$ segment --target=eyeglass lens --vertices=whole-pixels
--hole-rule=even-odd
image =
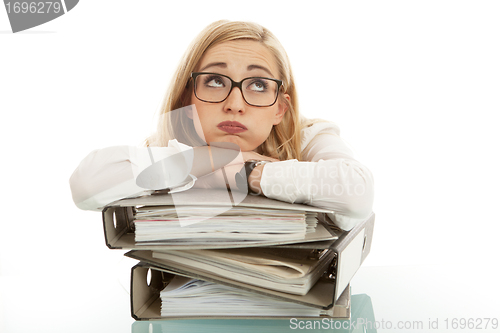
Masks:
[[[257,106],[268,106],[274,104],[278,91],[278,83],[272,80],[261,78],[247,78],[242,81],[241,91],[246,102],[249,104]],[[220,102],[226,99],[229,95],[231,91],[231,82],[229,78],[221,75],[213,74],[200,74],[196,79],[195,85],[196,89],[196,96],[200,99],[209,102]]]

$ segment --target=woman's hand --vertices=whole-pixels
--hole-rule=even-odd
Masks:
[[[238,188],[235,180],[236,176],[243,168],[246,161],[250,160],[269,161],[273,162],[280,161],[274,158],[262,155],[252,151],[247,152],[242,152],[232,161],[225,166],[199,178],[195,183],[194,187],[197,188],[209,189],[218,188],[226,188],[234,190]],[[252,179],[252,188],[256,189],[260,189],[260,177],[262,173],[263,166],[259,166],[251,173]]]
[[[196,188],[207,189],[228,188],[226,189],[236,190],[238,189],[235,178],[236,174],[242,170],[243,164],[234,164],[226,166],[211,173],[201,177],[197,179],[193,187]]]

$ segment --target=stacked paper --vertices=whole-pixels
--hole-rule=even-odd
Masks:
[[[305,295],[326,270],[334,255],[332,251],[326,249],[318,252],[307,249],[280,249],[258,248],[243,248],[241,249],[211,250],[194,250],[159,252],[153,252],[153,258],[161,259],[164,264],[186,269],[200,274],[209,273],[254,285],[274,290],[300,295]]]
[[[243,290],[209,282],[179,276],[175,276],[160,294],[161,300],[161,317],[184,316],[211,316],[223,314],[227,316],[314,316],[327,315],[334,310],[324,310],[303,305],[291,302],[287,302],[274,299]]]
[[[243,207],[234,207],[228,210],[227,207],[185,206],[180,207],[166,206],[145,206],[137,209],[134,222],[135,226],[135,242],[148,244],[159,243],[163,244],[170,243],[188,242],[194,245],[201,242],[221,242],[228,241],[249,243],[259,241],[270,241],[277,240],[281,241],[294,240],[300,241],[305,238],[306,233],[313,233],[317,225],[317,213],[311,212],[275,209],[262,209]]]

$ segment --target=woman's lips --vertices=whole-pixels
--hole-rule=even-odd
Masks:
[[[234,121],[225,121],[218,124],[217,127],[223,131],[232,134],[240,133],[246,131],[247,129],[244,125],[238,122]]]

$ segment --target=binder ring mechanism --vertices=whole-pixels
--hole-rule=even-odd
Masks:
[[[336,279],[337,267],[337,262],[338,254],[335,252],[332,260],[328,268],[324,273],[323,278],[330,280],[334,280]]]
[[[323,256],[327,254],[329,250],[330,249],[315,249],[313,250],[312,250],[308,257],[308,259],[313,260],[319,260],[323,258]]]
[[[338,255],[335,251],[331,262],[327,267],[322,276],[322,278],[328,279],[331,280],[335,280],[337,268],[337,259]],[[315,260],[320,260],[324,256],[331,250],[329,249],[315,249],[313,250],[312,250],[308,258],[308,259]]]

